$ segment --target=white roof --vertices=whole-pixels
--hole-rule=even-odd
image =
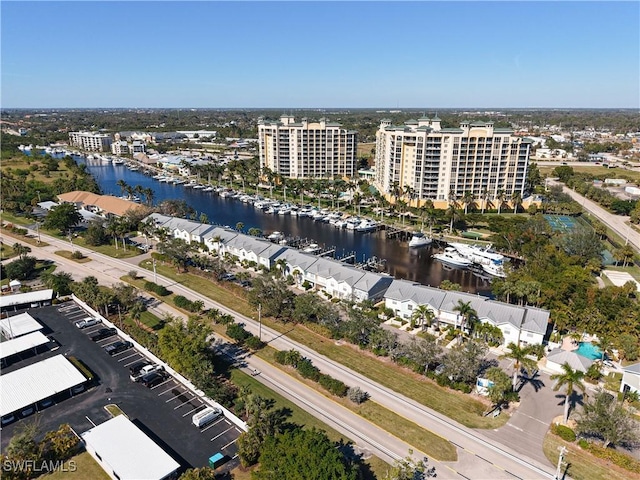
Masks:
[[[28,313],[23,313],[0,320],[0,329],[5,337],[11,339],[36,331],[40,330],[44,327]]]
[[[51,300],[53,296],[53,289],[47,289],[45,290],[41,290],[24,293],[0,296],[0,310],[11,306]]]
[[[66,358],[62,355],[57,355],[42,361],[0,376],[0,415],[3,416],[21,409],[39,401],[83,383],[86,379],[82,373]]]
[[[0,359],[4,359],[10,356],[45,344],[49,342],[49,340],[41,331],[36,331],[17,338],[0,343]]]
[[[103,464],[107,465],[121,480],[159,480],[166,477],[179,468],[179,464],[151,439],[137,427],[124,415],[119,415],[81,434],[88,447],[99,454]]]

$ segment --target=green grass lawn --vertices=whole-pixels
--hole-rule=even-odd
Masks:
[[[614,178],[622,178],[637,182],[640,181],[640,172],[618,168],[610,169],[602,166],[587,165],[583,166],[571,166],[575,173],[585,173],[590,174],[599,179]],[[547,166],[542,162],[537,164],[541,174],[544,175],[553,176],[552,172],[557,167],[553,166]]]
[[[551,433],[547,433],[544,440],[543,449],[545,455],[553,465],[557,465],[559,454],[559,448],[563,446],[568,447],[568,452],[565,457],[564,467],[568,464],[567,476],[576,480],[622,480],[639,479],[640,475],[630,472],[602,459],[597,458],[588,452],[583,450],[576,444],[566,442]]]
[[[263,324],[285,334],[290,338],[340,363],[397,392],[407,396],[471,428],[498,428],[508,421],[508,415],[501,415],[495,418],[482,416],[487,406],[482,402],[467,395],[441,387],[423,377],[384,359],[378,359],[368,352],[346,344],[336,345],[335,341],[315,333],[302,325],[285,324],[263,317]],[[192,274],[177,274],[174,267],[157,265],[158,272],[230,308],[251,318],[258,318],[254,308],[250,306],[245,298],[231,293],[214,282]],[[140,267],[147,268],[151,262],[141,262]]]
[[[64,468],[49,474],[43,475],[37,478],[43,480],[84,480],[88,479],[95,480],[110,480],[109,476],[93,458],[89,453],[85,451],[73,457],[64,464]],[[75,467],[73,469],[71,465]]]
[[[238,387],[249,387],[253,393],[265,398],[272,398],[275,402],[275,408],[285,408],[291,412],[290,421],[308,428],[315,428],[325,431],[331,440],[337,442],[341,440],[349,443],[349,439],[341,435],[341,434],[295,404],[262,384],[252,377],[236,369],[231,371],[231,379]],[[373,456],[365,461],[374,473],[376,478],[381,478],[384,473],[389,469],[389,465],[377,457]],[[236,479],[251,479],[250,472],[237,467],[233,472]]]
[[[13,248],[8,244],[7,244],[0,242],[0,260],[5,260],[17,256],[17,254]]]
[[[103,407],[114,417],[124,414],[124,413],[117,404],[110,404]]]
[[[121,245],[116,249],[113,242],[108,244],[97,246],[88,245],[83,237],[77,237],[73,239],[74,244],[84,247],[114,258],[129,258],[141,255],[142,254],[140,250],[130,245],[128,245],[125,251]]]
[[[73,256],[73,252],[64,250],[59,250],[61,251],[56,251],[54,252],[55,254],[67,259],[72,260],[78,263],[86,263],[92,261],[91,258],[84,256],[81,258],[74,258]]]

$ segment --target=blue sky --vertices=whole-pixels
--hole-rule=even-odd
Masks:
[[[376,107],[380,108],[515,107],[639,108],[640,104],[640,2],[142,2],[1,2],[1,107],[195,107],[240,108],[263,107]]]

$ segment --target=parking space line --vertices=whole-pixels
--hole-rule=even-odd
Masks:
[[[119,357],[118,362],[121,362],[129,359],[135,356],[137,356],[139,355],[138,352],[133,351],[135,352],[125,357],[120,358]],[[122,351],[123,354],[127,352],[126,349],[123,353]]]
[[[122,366],[127,367],[128,367],[140,361],[140,359],[137,359],[133,361],[125,364]],[[141,357],[141,359],[145,359],[144,358],[139,352],[135,352],[138,353]]]
[[[115,343],[117,340],[117,336],[115,341],[113,336],[111,337],[107,337],[107,338],[96,341],[95,343],[100,344],[101,342],[102,346],[105,346],[109,344],[108,342]]]
[[[218,425],[221,421],[222,420],[217,420],[219,421],[214,422],[207,426],[202,429],[201,428],[201,433],[206,431],[214,426]]]
[[[66,314],[67,318],[74,320],[80,317],[85,316],[85,313],[83,312],[73,312],[75,313],[70,313]]]
[[[170,388],[159,394],[157,395],[160,396],[161,396],[169,392],[178,388],[185,388],[185,391],[183,392],[178,393],[181,394],[187,391],[186,387],[184,387],[181,385],[176,383],[176,385],[175,385]]]
[[[223,435],[234,428],[235,427],[231,427],[227,429],[220,433],[214,437],[210,439],[211,442],[215,440]],[[225,448],[223,446],[223,448],[221,450]]]
[[[174,379],[170,378],[165,381],[151,388],[151,390],[154,390],[159,387],[166,384]]]
[[[220,450],[223,450],[231,445],[237,441],[237,438],[235,439],[231,442],[230,442],[221,448]]]
[[[195,397],[191,397],[191,398],[179,405],[175,407],[174,406],[174,410],[178,410],[176,409],[180,408],[188,403],[192,402],[190,401]]]
[[[106,347],[110,345],[112,345],[118,342],[117,338],[116,340],[112,341],[113,342],[106,344],[108,343],[103,344],[104,347]],[[110,336],[109,339],[109,340],[113,340]]]
[[[201,407],[204,407],[204,404],[200,403],[202,404],[192,410],[182,415],[183,418],[187,416],[192,413],[196,413],[197,411],[201,411]]]
[[[176,399],[179,399],[182,394],[186,392],[185,390],[185,392],[181,392],[178,394],[174,396],[168,400],[165,401],[165,403],[168,403]]]

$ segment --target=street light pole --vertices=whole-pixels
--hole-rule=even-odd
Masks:
[[[561,478],[561,469],[564,456],[567,452],[567,447],[563,446],[559,449],[560,453],[558,461],[556,473],[554,477],[555,480],[560,480]]]
[[[259,330],[259,339],[261,342],[261,332],[262,328],[261,319],[261,304],[259,304],[258,307],[258,312]]]
[[[154,276],[154,283],[158,284],[157,283],[157,278],[156,263],[156,259],[152,257],[152,261]]]

